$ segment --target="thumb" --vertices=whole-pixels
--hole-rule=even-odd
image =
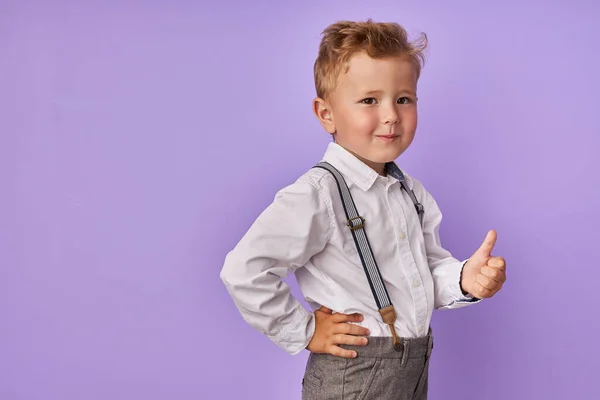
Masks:
[[[328,314],[332,314],[333,313],[332,310],[324,306],[322,306],[319,308],[319,312],[320,311],[324,312]]]
[[[490,257],[492,251],[497,239],[497,234],[495,230],[490,230],[487,235],[479,249],[477,250],[476,254],[486,257]]]

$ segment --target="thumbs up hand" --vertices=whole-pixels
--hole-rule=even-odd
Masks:
[[[491,254],[497,238],[497,234],[495,230],[488,231],[488,233],[482,245],[467,262],[463,268],[460,284],[462,290],[479,299],[492,297],[499,291],[506,280],[506,265],[505,260],[501,257],[493,257]]]

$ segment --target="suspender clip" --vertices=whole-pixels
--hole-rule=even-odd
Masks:
[[[347,221],[347,225],[351,230],[355,230],[359,229],[364,228],[365,219],[363,217],[359,216],[358,217],[352,218]]]
[[[396,351],[402,351],[404,348],[404,344],[399,339],[396,333],[394,325],[397,316],[396,315],[395,309],[393,305],[390,305],[379,310],[383,320],[390,328],[392,334],[393,340],[393,346]]]
[[[416,210],[419,215],[423,213],[424,213],[424,206],[420,203],[419,203],[415,204],[415,206]]]

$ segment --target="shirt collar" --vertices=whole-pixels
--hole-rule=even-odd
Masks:
[[[346,179],[350,179],[357,186],[364,191],[369,190],[380,175],[351,153],[335,142],[330,142],[327,148],[324,156],[323,161],[327,162],[336,168]],[[410,190],[414,184],[411,179],[405,175],[397,165],[393,161],[386,164],[387,175],[399,181],[406,183]]]

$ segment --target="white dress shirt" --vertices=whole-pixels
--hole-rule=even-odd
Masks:
[[[369,328],[371,336],[391,336],[390,328],[382,320],[369,285],[347,222],[336,182],[328,171],[313,167],[294,183],[278,192],[273,202],[261,214],[233,250],[227,255],[220,276],[244,319],[252,326],[290,354],[298,354],[309,344],[315,329],[314,313],[308,311],[290,293],[289,287],[281,279],[294,272],[302,293],[313,311],[322,305],[341,313],[361,313],[365,320],[356,324]],[[413,203],[396,178],[380,175],[336,143],[330,143],[322,160],[337,168],[345,179],[360,215],[365,218],[365,229],[375,258],[397,315],[395,329],[399,337],[418,337],[427,335],[433,309],[452,309],[476,303],[477,299],[462,294],[459,284],[460,274],[464,262],[454,258],[440,243],[439,232],[442,215],[434,199],[419,182],[402,171],[406,185],[412,190],[425,209],[422,227]]]

